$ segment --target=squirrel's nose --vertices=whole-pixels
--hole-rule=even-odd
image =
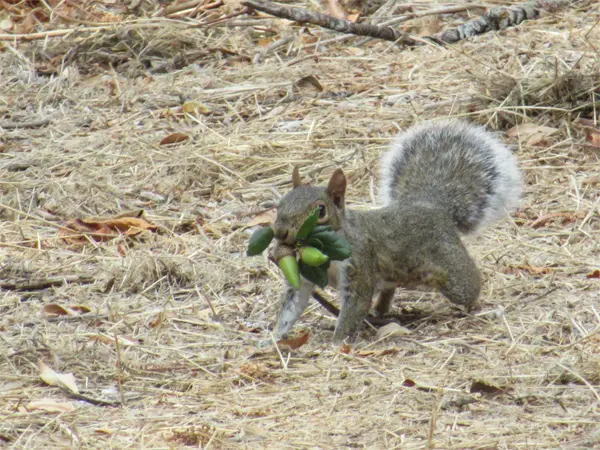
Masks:
[[[285,228],[276,228],[274,231],[274,235],[276,239],[287,244],[294,244],[295,239],[295,235],[292,233],[290,233],[290,230]]]

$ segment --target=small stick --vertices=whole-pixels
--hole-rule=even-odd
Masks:
[[[40,119],[22,122],[14,122],[12,121],[0,122],[0,129],[6,129],[31,128],[38,128],[47,125],[52,121],[48,118]]]
[[[61,277],[50,277],[43,279],[39,279],[35,280],[27,279],[0,282],[0,289],[8,290],[23,291],[42,290],[51,287],[74,283],[85,284],[94,283],[94,278],[87,276],[63,276]]]
[[[119,342],[118,336],[115,331],[113,334],[114,335],[116,351],[117,359],[115,366],[117,371],[117,383],[120,399],[121,406],[124,406],[125,404],[122,382],[123,375],[123,371],[121,359],[120,347]]]
[[[289,7],[273,3],[266,0],[246,0],[241,4],[258,11],[265,12],[274,16],[302,23],[308,23],[320,26],[325,28],[344,33],[362,36],[369,36],[408,45],[419,45],[421,42],[412,38],[405,32],[391,28],[391,27],[368,24],[355,23],[347,20],[340,19],[324,14],[299,8]]]

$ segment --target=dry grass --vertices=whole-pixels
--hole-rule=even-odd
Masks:
[[[103,50],[114,44],[109,36],[81,43],[66,65],[46,71],[63,44],[59,40],[21,45],[0,53],[0,114],[12,121],[51,117],[49,127],[7,130],[0,137],[0,279],[5,280],[85,275],[94,277],[93,284],[69,284],[36,291],[0,290],[0,441],[3,448],[166,448],[279,449],[402,448],[485,449],[592,448],[600,445],[600,279],[589,277],[600,268],[600,153],[586,141],[586,130],[577,119],[598,117],[600,15],[597,6],[563,12],[445,49],[428,46],[404,51],[377,41],[356,49],[349,43],[269,57],[258,65],[250,62],[259,33],[245,28],[139,32],[121,35],[129,50],[145,57],[103,60]],[[243,226],[258,212],[272,208],[287,189],[293,163],[314,182],[324,182],[333,168],[341,165],[350,176],[349,202],[355,207],[371,207],[379,156],[398,129],[438,116],[462,116],[502,131],[524,121],[557,129],[538,138],[506,138],[515,145],[528,183],[522,209],[509,220],[467,243],[484,273],[483,313],[465,317],[437,294],[399,293],[396,306],[407,311],[436,311],[411,324],[411,335],[380,340],[368,329],[348,354],[330,345],[334,319],[313,303],[296,328],[313,330],[310,342],[291,354],[258,348],[274,321],[281,276],[265,259],[242,257],[249,231]],[[161,231],[140,238],[69,247],[57,237],[60,223],[72,217],[111,216],[142,208]],[[119,406],[102,406],[70,398],[64,391],[41,383],[36,365],[39,358],[60,372],[73,372],[84,394],[117,402]],[[50,319],[41,314],[44,304],[87,305],[97,318]],[[188,66],[175,59],[151,76],[145,74],[169,49],[206,49]],[[186,100],[201,102],[211,113],[187,119],[165,113]],[[74,411],[58,413],[32,409],[31,403],[43,398],[72,404]],[[171,132],[187,133],[191,140],[171,147],[158,145]],[[311,75],[318,77],[324,92],[298,80]]]

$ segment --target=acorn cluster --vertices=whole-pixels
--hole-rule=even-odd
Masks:
[[[300,289],[300,275],[321,287],[325,287],[329,281],[327,271],[332,260],[344,260],[352,254],[352,248],[345,238],[339,234],[328,225],[317,225],[319,214],[319,209],[315,208],[300,227],[296,236],[296,242],[294,247],[279,243],[273,252],[274,259],[291,285],[296,289]],[[274,236],[273,229],[269,226],[255,231],[250,238],[247,251],[248,257],[260,254],[268,247]]]

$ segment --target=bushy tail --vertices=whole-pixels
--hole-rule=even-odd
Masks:
[[[428,122],[410,129],[395,139],[390,150],[382,159],[381,191],[385,205],[395,202],[414,202],[430,204],[447,209],[460,231],[464,233],[473,232],[504,216],[505,212],[516,207],[522,192],[522,179],[515,155],[486,129],[462,121],[443,120]]]

